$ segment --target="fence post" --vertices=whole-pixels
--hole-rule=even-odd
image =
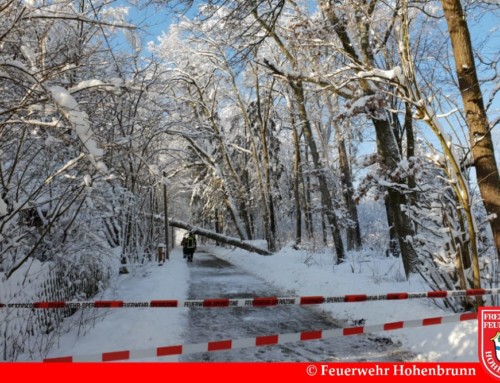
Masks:
[[[157,250],[157,260],[160,265],[164,263],[165,261],[165,254],[166,256],[165,249],[165,245],[163,244],[159,244]]]

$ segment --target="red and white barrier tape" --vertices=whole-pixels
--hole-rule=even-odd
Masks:
[[[473,320],[477,320],[477,313],[464,313],[447,316],[387,323],[379,325],[352,327],[328,330],[307,331],[295,333],[281,334],[231,340],[220,340],[203,343],[167,346],[147,349],[129,350],[125,350],[95,354],[47,358],[42,361],[46,362],[103,362],[153,358],[167,356],[216,351],[239,349],[263,346],[269,346],[301,341],[316,340],[320,340],[334,337],[355,335],[394,330],[406,328],[412,328]]]
[[[385,300],[402,300],[420,298],[441,298],[475,296],[500,294],[500,289],[470,289],[466,290],[438,291],[407,293],[392,293],[376,295],[369,295],[361,294],[355,295],[333,296],[274,297],[240,298],[227,298],[191,300],[156,300],[141,302],[125,302],[120,300],[108,301],[70,302],[53,301],[45,302],[23,303],[0,303],[0,308],[23,308],[46,309],[60,309],[67,308],[71,309],[88,308],[175,308],[187,307],[190,308],[215,308],[244,307],[265,307],[285,305],[302,305],[336,303],[346,303],[370,301]]]

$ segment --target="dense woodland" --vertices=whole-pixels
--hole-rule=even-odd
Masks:
[[[419,273],[434,290],[497,287],[500,252],[500,178],[494,150],[499,154],[499,74],[498,23],[500,12],[497,1],[421,0],[283,0],[139,1],[136,5],[100,0],[0,0],[0,303],[90,299],[129,264],[151,258],[160,244],[172,245],[170,226],[198,229],[198,235],[240,247],[265,238],[268,249],[248,249],[270,255],[291,242],[298,248],[327,249],[338,264],[351,253],[376,247],[386,256],[400,257],[407,278]],[[43,351],[54,341],[52,335],[69,310],[35,312],[0,308],[0,360],[15,360],[18,354]],[[146,6],[171,13],[171,26],[156,41],[148,42],[125,8]],[[374,214],[382,214],[384,223],[373,237],[365,232]],[[479,300],[449,303],[456,312],[483,302]]]

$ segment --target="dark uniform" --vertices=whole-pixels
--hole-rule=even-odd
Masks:
[[[182,240],[181,242],[181,246],[183,246],[183,258],[187,258],[188,263],[193,261],[193,255],[195,251],[197,246],[196,241],[196,239],[193,233],[189,232]]]

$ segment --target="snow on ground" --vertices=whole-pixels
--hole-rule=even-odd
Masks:
[[[118,308],[116,309],[95,309],[100,315],[92,328],[87,329],[83,336],[77,336],[81,329],[78,325],[79,315],[75,314],[67,320],[65,325],[70,330],[63,334],[58,342],[58,347],[54,347],[47,357],[99,354],[105,352],[124,350],[153,348],[183,343],[182,335],[188,308],[173,309],[169,308]],[[187,296],[188,286],[188,270],[180,252],[176,250],[171,254],[171,259],[161,267],[154,263],[137,267],[128,274],[120,275],[106,291],[94,300],[121,300],[127,302],[147,302],[158,299],[180,299]],[[178,357],[162,357],[161,361],[177,361]]]
[[[262,256],[244,251],[211,246],[207,249],[221,258],[231,262],[270,282],[283,291],[283,296],[306,296],[310,295],[333,296],[349,294],[384,294],[394,292],[426,292],[429,288],[417,278],[405,281],[399,259],[376,256],[369,258],[361,253],[350,253],[346,262],[341,265],[334,265],[331,254],[326,252],[312,253],[297,251],[287,247],[274,256]],[[186,322],[186,309],[129,308],[125,309],[107,309],[105,319],[96,321],[95,327],[88,330],[84,336],[77,337],[78,329],[74,323],[69,332],[61,336],[58,347],[54,347],[49,356],[79,355],[131,349],[151,348],[185,343],[182,338]],[[169,261],[162,267],[153,264],[140,268],[131,274],[119,276],[114,284],[99,299],[117,299],[130,302],[147,301],[158,299],[191,299],[187,294],[189,280],[188,267],[179,249],[174,249]],[[407,349],[418,355],[417,360],[426,361],[477,361],[477,321],[466,322],[386,332],[382,335],[402,342]],[[336,318],[345,320],[347,326],[351,326],[353,321],[364,319],[367,326],[403,320],[427,318],[452,314],[441,309],[429,299],[412,299],[400,301],[377,301],[357,303],[338,303],[321,305],[323,309],[330,311]],[[176,361],[178,357],[167,357],[160,360]],[[214,339],[200,339],[201,343]],[[254,334],[258,336],[271,334]]]
[[[360,253],[350,253],[342,265],[334,265],[332,253],[310,253],[286,247],[274,256],[265,257],[240,251],[220,250],[212,246],[211,251],[220,257],[242,267],[285,290],[287,295],[302,296],[336,296],[350,294],[365,294],[369,295],[399,292],[425,292],[430,290],[418,277],[405,280],[400,258],[382,257],[373,254],[369,257]],[[477,350],[477,320],[459,323],[430,326],[414,329],[406,329],[384,332],[384,336],[401,341],[405,347],[417,355],[419,361],[465,361],[474,362],[478,361]],[[325,304],[321,306],[338,319],[345,320],[348,327],[354,321],[365,319],[365,325],[374,325],[397,321],[435,317],[453,314],[440,308],[429,299],[411,299],[395,301],[375,301],[355,303],[341,303]]]

